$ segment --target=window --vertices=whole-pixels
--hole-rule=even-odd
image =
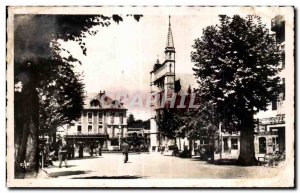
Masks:
[[[92,133],[92,125],[88,125],[88,133]]]
[[[231,148],[234,150],[238,150],[238,139],[231,139]]]
[[[266,126],[260,125],[259,128],[259,132],[265,132],[266,130]]]
[[[123,115],[124,114],[120,113],[119,120],[120,124],[123,124]]]
[[[229,148],[228,142],[228,138],[223,138],[224,152],[228,153],[230,151]]]
[[[111,113],[111,124],[114,124],[114,115],[115,117],[114,113]]]
[[[103,133],[102,126],[103,125],[98,125],[98,133]]]
[[[77,127],[77,132],[80,133],[82,132],[82,127],[83,126],[79,125]]]
[[[92,113],[88,113],[88,122],[91,123],[92,123],[92,117],[93,117]]]
[[[208,139],[207,138],[203,138],[202,140],[202,144],[208,144]]]
[[[118,146],[119,144],[118,139],[112,139],[111,142],[111,146]]]
[[[103,121],[103,114],[99,112],[98,115],[98,121],[101,125]]]

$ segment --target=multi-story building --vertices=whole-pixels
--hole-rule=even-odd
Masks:
[[[83,109],[82,115],[74,124],[67,126],[65,138],[68,141],[73,144],[77,144],[81,143],[88,147],[91,143],[97,144],[101,143],[104,149],[106,148],[110,150],[114,148],[119,148],[120,140],[126,136],[127,128],[127,122],[126,115],[127,109],[118,101],[112,99],[108,96],[105,95],[105,91],[103,92],[100,91],[100,93],[88,93],[85,98],[84,111]]]
[[[279,76],[281,77],[281,81],[283,92],[279,95],[278,99],[273,101],[269,106],[267,111],[260,111],[255,117],[259,121],[257,129],[256,127],[255,144],[255,148],[256,152],[260,157],[262,153],[263,154],[271,154],[277,152],[285,152],[285,134],[286,130],[285,121],[285,114],[286,106],[285,93],[286,95],[285,86],[285,80],[287,76],[285,66],[285,21],[283,15],[278,15],[271,20],[271,29],[274,33],[276,40],[280,47],[281,57],[280,65],[281,69]]]

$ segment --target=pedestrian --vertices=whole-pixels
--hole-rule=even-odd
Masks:
[[[65,162],[65,166],[66,168],[68,167],[67,164],[67,158],[68,150],[67,152],[68,146],[67,148],[66,144],[62,144],[59,148],[58,154],[59,164],[59,168],[61,168],[62,162]]]
[[[68,142],[67,144],[67,146],[68,152],[67,150],[68,154],[68,158],[70,161],[72,156],[71,153],[72,152],[71,149],[72,147],[71,146]]]
[[[127,141],[123,141],[122,146],[122,152],[124,156],[124,163],[127,163],[128,160],[129,146],[126,142]]]
[[[102,147],[100,142],[99,144],[99,148],[98,146],[99,150],[99,156],[102,156]]]
[[[77,157],[82,158],[83,158],[83,146],[84,145],[80,144],[79,149],[79,156]]]
[[[75,144],[74,144],[72,145],[71,146],[71,158],[74,159],[74,158],[75,154],[74,156],[75,152]]]
[[[90,156],[93,156],[93,153],[94,147],[92,143],[90,146]]]

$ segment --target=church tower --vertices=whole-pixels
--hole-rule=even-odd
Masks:
[[[156,95],[158,100],[158,105],[164,100],[163,97],[167,98],[171,98],[175,90],[175,50],[172,31],[171,24],[171,18],[169,15],[169,21],[167,39],[165,50],[165,61],[161,64],[157,58],[157,62],[153,65],[153,69],[150,73],[150,79],[151,77],[150,83],[151,91],[150,91],[152,95]],[[164,107],[157,106],[154,110],[151,111],[150,126],[150,140],[151,152],[156,152],[158,147],[161,145],[161,133],[156,123],[155,118],[156,114]]]
[[[165,94],[169,95],[168,96],[174,92],[175,86],[175,51],[173,38],[171,24],[171,18],[169,15],[169,25],[168,30],[167,41],[165,51],[165,60],[164,65],[165,65],[167,69],[166,68],[167,73],[165,75]]]

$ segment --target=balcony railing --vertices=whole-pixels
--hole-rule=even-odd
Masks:
[[[156,71],[154,73],[153,82],[154,82],[162,77],[166,75],[174,75],[174,73],[172,72],[168,72],[168,70],[167,65],[165,65],[163,66]]]

